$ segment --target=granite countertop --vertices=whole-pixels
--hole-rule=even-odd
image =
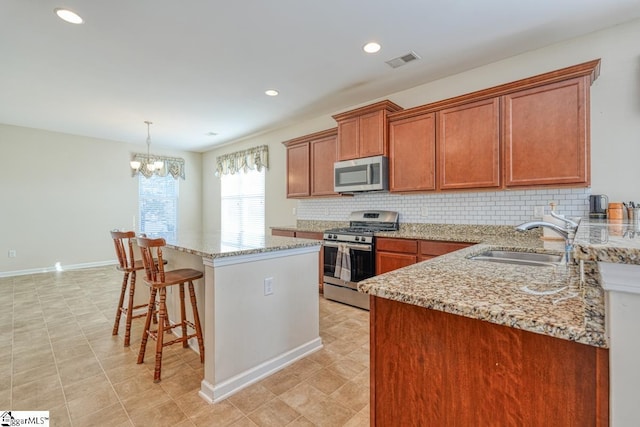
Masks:
[[[167,240],[166,246],[175,250],[209,258],[216,258],[263,253],[312,246],[320,246],[322,241],[316,240],[266,235],[244,234],[225,238],[219,233],[207,233],[201,234],[195,233],[191,234],[185,233],[180,235],[177,239],[173,241]]]
[[[479,244],[465,249],[368,279],[357,284],[359,291],[376,296],[455,314],[600,347],[606,347],[603,291],[599,285],[594,263],[585,263],[587,271],[585,283],[581,285],[578,265],[563,264],[557,267],[539,267],[515,265],[470,260],[469,257],[489,249],[500,249],[530,251],[524,247]]]
[[[640,265],[640,224],[626,221],[582,220],[576,234],[573,253],[575,259],[582,261],[585,281],[581,283],[578,263],[556,267],[535,267],[476,261],[467,258],[488,249],[509,249],[513,250],[562,253],[564,241],[544,241],[539,229],[523,233],[515,232],[513,226],[421,224],[402,224],[397,232],[375,233],[379,237],[388,237],[478,243],[474,246],[365,280],[358,284],[358,291],[381,297],[552,336],[598,347],[606,347],[604,295],[601,285],[597,262],[610,262]],[[291,230],[320,231],[345,224],[317,221],[301,221]]]
[[[584,260],[628,264],[640,264],[640,223],[620,220],[582,220],[578,229],[574,242],[574,254],[575,258]]]

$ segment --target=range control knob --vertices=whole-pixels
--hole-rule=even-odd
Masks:
[[[356,236],[355,239],[355,241],[360,241],[360,237],[358,236]]]

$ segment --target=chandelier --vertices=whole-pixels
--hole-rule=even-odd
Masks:
[[[160,171],[164,166],[164,162],[161,160],[156,160],[150,156],[150,146],[151,142],[150,133],[150,125],[153,123],[150,121],[143,121],[147,126],[147,140],[146,138],[147,150],[146,159],[141,160],[137,157],[130,161],[130,166],[134,172],[138,171],[144,163],[146,168],[148,172],[152,173],[156,171]]]

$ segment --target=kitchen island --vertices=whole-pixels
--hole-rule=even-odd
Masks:
[[[578,264],[543,267],[503,264],[469,259],[488,249],[544,252],[544,244],[538,239],[530,245],[524,240],[513,246],[505,246],[508,241],[497,238],[490,245],[480,244],[360,282],[358,289],[371,297],[371,425],[582,425],[608,425],[609,406],[608,351],[605,330],[604,298],[595,262],[585,262],[585,279],[582,283]],[[474,241],[461,233],[452,233],[459,241]],[[446,241],[446,237],[435,232],[428,237]],[[424,235],[408,233],[411,238]]]
[[[239,235],[226,238],[218,234],[206,235],[182,235],[175,241],[168,242],[164,254],[171,268],[204,268],[204,283],[197,283],[198,308],[202,317],[205,348],[204,377],[199,395],[211,403],[219,401],[323,347],[319,332],[319,313],[317,288],[319,241],[284,237]],[[169,313],[178,312],[176,307],[169,305]]]

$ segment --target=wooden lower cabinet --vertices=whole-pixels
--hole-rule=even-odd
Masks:
[[[461,249],[473,245],[473,243],[436,241],[395,238],[376,238],[376,275],[381,274],[404,267]]]
[[[382,274],[400,268],[417,263],[417,252],[418,244],[417,240],[392,238],[376,238],[376,275]]]
[[[371,426],[608,426],[609,400],[608,367],[609,350],[403,303],[371,296],[370,312],[371,352]]]
[[[323,233],[321,232],[299,231],[286,229],[282,229],[272,228],[272,236],[294,237],[301,238],[316,240],[323,240]],[[321,246],[319,254],[319,276],[318,278],[319,292],[323,294],[323,284],[324,262],[324,252]]]

